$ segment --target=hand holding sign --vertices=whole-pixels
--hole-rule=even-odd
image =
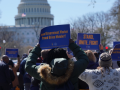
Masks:
[[[66,53],[69,59],[73,58],[73,56],[67,52]]]
[[[99,50],[103,50],[103,45],[101,43],[99,46]]]
[[[69,44],[73,43],[74,41],[71,39],[69,39]]]
[[[37,43],[36,47],[40,47],[40,45],[41,44]]]

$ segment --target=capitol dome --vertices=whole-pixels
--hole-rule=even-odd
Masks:
[[[42,26],[49,26],[54,25],[54,16],[52,15],[50,10],[51,8],[48,2],[46,1],[48,0],[21,0],[21,1],[18,7],[18,15],[15,16],[15,25],[21,25],[19,26],[24,25],[32,25],[36,23]]]

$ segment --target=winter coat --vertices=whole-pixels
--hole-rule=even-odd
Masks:
[[[1,61],[0,64],[0,86],[5,85],[7,86],[8,85],[11,83],[11,79],[9,69],[9,67],[5,62]]]
[[[38,86],[40,84],[40,80],[38,80],[33,77],[31,79],[31,85],[36,86]]]
[[[38,66],[36,66],[36,61],[38,56],[40,56],[41,49],[39,47],[35,47],[29,55],[27,61],[26,60],[26,64],[25,68],[28,73],[32,76],[39,80],[41,80],[41,84],[40,86],[41,90],[55,90],[56,86],[60,85],[64,83],[69,79],[73,85],[75,89],[73,90],[78,90],[78,76],[84,71],[87,66],[89,61],[88,58],[82,49],[74,43],[71,43],[69,46],[69,48],[73,51],[75,58],[76,56],[77,61],[75,62],[74,63],[71,59],[70,61],[69,59],[68,68],[66,72],[63,76],[57,77],[51,74],[51,67],[47,64],[42,64]],[[40,74],[38,73],[39,71],[40,73]]]
[[[15,76],[13,71],[10,67],[9,69],[10,76],[11,80],[11,83],[9,85],[10,90],[12,87],[13,89],[13,84],[12,83],[15,79]]]
[[[20,66],[19,70],[21,75],[23,75],[23,82],[26,83],[31,83],[31,78],[25,70],[25,65],[27,58],[26,58],[23,60],[22,61],[20,64]]]
[[[110,68],[106,70],[102,75],[101,70],[101,69],[90,70],[86,69],[79,77],[79,79],[83,80],[85,82],[89,85],[89,90],[119,90],[120,88],[120,78],[119,80],[120,72],[120,68],[118,69],[114,69]],[[103,72],[105,70],[103,67]]]

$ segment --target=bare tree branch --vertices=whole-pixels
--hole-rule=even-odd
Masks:
[[[36,35],[36,37],[39,43],[40,34],[41,28],[40,24],[36,23],[33,25],[33,29]]]

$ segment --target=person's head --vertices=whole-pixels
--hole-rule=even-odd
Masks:
[[[47,58],[48,52],[51,50],[47,49],[46,50],[42,50],[41,52],[41,56],[43,60]]]
[[[110,49],[109,52],[110,56],[112,54],[113,50],[114,49]]]
[[[66,50],[65,50],[61,48],[55,48],[51,49],[48,53],[47,58],[47,62],[49,65],[51,61],[56,58],[64,58],[68,60],[69,59],[66,53]]]
[[[107,67],[108,68],[112,66],[112,62],[111,55],[110,54],[105,52],[106,53],[102,53],[99,58],[99,66],[102,67]]]
[[[7,55],[3,55],[2,57],[2,61],[3,61],[8,64],[9,63],[9,59]]]
[[[94,54],[91,50],[87,50],[86,52],[85,50],[86,55],[87,55],[89,60],[95,62],[96,62],[96,58]]]
[[[12,60],[9,60],[9,64],[8,62],[9,67],[12,67],[13,69],[14,65],[14,64]]]
[[[22,57],[22,60],[28,56],[25,52]]]

